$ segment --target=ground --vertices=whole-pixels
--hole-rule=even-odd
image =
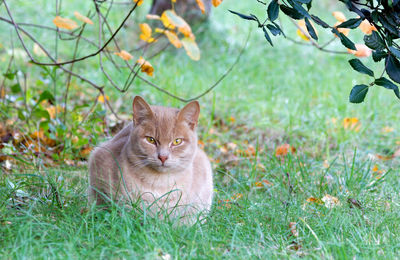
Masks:
[[[36,160],[30,168],[13,165],[12,170],[4,171],[0,178],[0,255],[6,258],[142,258],[160,259],[191,258],[287,258],[304,256],[308,258],[396,258],[400,253],[400,166],[399,157],[391,157],[400,147],[398,111],[400,104],[391,91],[377,87],[371,88],[364,104],[351,104],[347,99],[353,84],[369,82],[367,77],[351,70],[347,61],[351,55],[335,55],[319,52],[314,48],[294,44],[281,37],[273,39],[275,47],[271,48],[257,29],[251,28],[249,23],[227,12],[227,8],[248,13],[246,5],[226,0],[213,14],[208,24],[197,26],[197,38],[202,54],[201,60],[193,63],[183,51],[170,48],[151,61],[156,70],[153,81],[174,94],[187,98],[194,96],[211,86],[235,60],[251,29],[250,41],[239,63],[214,91],[199,99],[202,110],[198,129],[200,144],[206,151],[213,164],[215,188],[214,204],[206,222],[188,226],[178,226],[172,221],[161,221],[150,218],[142,212],[115,206],[109,211],[99,210],[87,204],[87,168],[84,160],[77,166],[49,166]],[[132,97],[140,95],[153,104],[182,107],[183,103],[151,88],[138,80],[125,95],[106,87],[106,93],[122,115],[130,115]],[[333,24],[330,12],[339,8],[330,1],[318,7]],[[99,134],[88,143],[92,147],[109,137]],[[296,31],[287,24],[287,34],[296,39]],[[381,71],[368,58],[362,61]],[[19,21],[24,19],[22,10],[17,10]],[[355,32],[353,36],[361,41],[363,34]],[[254,13],[261,14],[263,10],[252,6]],[[341,49],[340,43],[333,43],[332,49]],[[1,23],[2,28],[11,28]]]

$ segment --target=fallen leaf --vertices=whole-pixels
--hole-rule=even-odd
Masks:
[[[327,194],[322,198],[322,202],[323,201],[325,206],[330,209],[334,207],[342,205],[341,204],[341,203],[338,198],[335,197],[328,194]]]
[[[342,22],[346,21],[346,17],[345,16],[342,12],[338,11],[334,11],[336,12],[332,12],[332,14],[335,18],[337,21]]]
[[[76,22],[72,20],[67,18],[63,18],[59,16],[57,16],[53,19],[53,23],[57,26],[56,27],[63,29],[72,30],[78,27],[77,23]]]
[[[130,60],[134,57],[131,54],[124,50],[119,51],[121,52],[115,52],[114,54],[120,57],[125,60]]]
[[[348,200],[347,200],[350,205],[350,208],[353,208],[353,206],[358,207],[356,208],[362,209],[361,203],[357,200],[352,198],[348,198]]]
[[[93,25],[93,21],[87,17],[83,15],[76,11],[75,10],[74,14],[77,19],[85,23]]]
[[[299,235],[297,230],[296,227],[297,223],[295,222],[290,222],[289,224],[289,228],[291,233],[294,237],[298,237],[298,235]]]
[[[387,133],[393,132],[394,130],[394,128],[393,127],[385,126],[382,130],[382,132]]]
[[[343,125],[344,129],[351,130],[353,130],[357,132],[360,130],[361,124],[358,118],[344,118],[343,121]]]
[[[276,149],[275,155],[278,157],[285,156],[289,153],[289,152],[294,153],[296,152],[296,148],[293,147],[288,144],[284,144],[280,146]]]
[[[310,197],[306,199],[306,201],[311,203],[315,203],[319,205],[323,205],[324,203],[321,199],[313,197]]]

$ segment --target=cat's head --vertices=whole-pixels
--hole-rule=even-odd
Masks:
[[[161,172],[180,171],[185,169],[192,163],[197,147],[197,137],[196,128],[200,111],[199,103],[194,100],[181,109],[156,106],[149,106],[143,98],[136,96],[133,101],[133,122],[134,126],[130,136],[132,149],[134,153],[140,160],[142,166],[150,167],[157,171]]]

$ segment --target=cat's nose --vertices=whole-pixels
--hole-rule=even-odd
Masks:
[[[163,165],[168,158],[168,156],[160,155],[158,155],[159,160],[162,162]]]

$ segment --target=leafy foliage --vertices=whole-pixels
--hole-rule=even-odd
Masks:
[[[276,26],[274,22],[279,15],[279,10],[291,19],[304,21],[305,26],[300,25],[302,29],[308,33],[308,35],[298,31],[298,33],[304,40],[308,40],[312,39],[318,42],[318,36],[315,29],[311,24],[311,20],[323,28],[328,29],[339,38],[343,46],[348,48],[349,52],[359,57],[364,57],[369,56],[370,52],[368,48],[372,49],[372,55],[374,62],[384,62],[384,69],[382,75],[386,72],[390,79],[373,81],[369,84],[370,86],[377,85],[384,86],[395,91],[395,94],[399,99],[398,90],[396,83],[400,83],[400,47],[398,41],[400,37],[400,1],[382,0],[340,0],[355,17],[347,20],[345,16],[340,12],[334,12],[333,15],[339,21],[337,25],[331,26],[316,15],[311,13],[313,0],[292,0],[282,1],[272,0],[268,3],[257,1],[261,4],[268,5],[266,18],[264,23],[260,23],[260,19],[254,15],[246,15],[230,10],[230,12],[237,15],[241,18],[247,20],[252,20],[258,22],[258,27],[263,29],[266,40],[273,46],[272,40],[267,32],[266,28],[271,26],[268,22]],[[356,44],[352,40],[347,37],[349,30],[360,28],[365,34],[364,41],[367,49]],[[363,85],[356,85],[351,92],[350,97],[350,102],[357,103],[363,102],[368,88],[359,91]],[[361,63],[357,58],[349,61],[352,68],[359,72],[374,77],[373,71]],[[280,29],[278,25],[275,29]],[[277,33],[273,34],[275,37]]]

